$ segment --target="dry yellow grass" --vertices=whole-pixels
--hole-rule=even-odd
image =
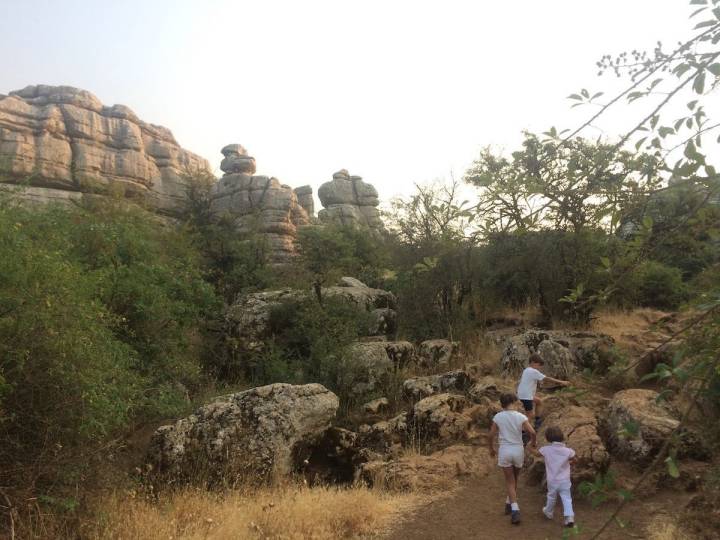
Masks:
[[[629,335],[639,335],[648,330],[651,325],[663,317],[668,313],[648,308],[639,308],[631,311],[621,310],[602,310],[597,312],[597,318],[592,321],[592,330],[607,334],[614,338],[619,343],[625,341]]]
[[[111,496],[102,502],[93,521],[82,525],[82,539],[135,539],[158,540],[181,539],[191,540],[200,539],[216,540],[227,539],[329,539],[367,537],[384,531],[395,516],[413,507],[416,497],[410,494],[395,494],[359,487],[344,489],[326,487],[283,486],[242,491],[232,491],[216,494],[201,490],[190,489],[160,497],[160,502],[151,502],[126,495]]]
[[[647,540],[691,540],[692,537],[685,533],[676,523],[669,521],[662,520],[660,521],[656,521],[647,529]]]

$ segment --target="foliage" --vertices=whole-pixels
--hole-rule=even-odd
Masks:
[[[681,303],[688,299],[688,288],[682,280],[682,273],[680,269],[668,266],[656,261],[647,261],[640,264],[631,276],[624,292],[636,305],[669,310],[677,309]]]
[[[4,443],[0,452],[0,470],[33,475],[38,479],[51,480],[59,464],[88,451],[136,418],[173,414],[186,407],[187,394],[202,383],[198,358],[201,342],[197,327],[215,304],[212,288],[203,280],[197,252],[181,232],[162,226],[154,217],[116,202],[95,203],[71,209],[53,207],[26,209],[5,198],[0,206],[0,371],[0,433]]]
[[[480,189],[480,201],[477,207],[478,217],[484,222],[483,229],[487,233],[515,230],[526,231],[548,228],[578,232],[584,229],[606,228],[611,234],[616,229],[622,209],[641,193],[656,188],[660,181],[658,174],[659,161],[653,156],[621,151],[612,144],[599,142],[594,143],[579,138],[560,142],[551,131],[545,139],[526,132],[522,150],[512,153],[512,160],[494,155],[486,148],[466,173],[465,180]]]

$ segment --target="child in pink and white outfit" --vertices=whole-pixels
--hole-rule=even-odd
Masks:
[[[575,451],[565,445],[562,430],[556,426],[549,426],[545,434],[546,440],[551,444],[541,447],[538,451],[544,458],[546,470],[547,485],[548,491],[546,504],[542,511],[548,519],[552,519],[557,496],[561,498],[563,506],[564,521],[566,527],[574,527],[574,514],[572,506],[571,485],[571,467],[575,462]]]

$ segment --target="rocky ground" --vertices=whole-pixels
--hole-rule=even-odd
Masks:
[[[619,499],[619,490],[630,490],[680,420],[679,403],[659,400],[657,389],[640,384],[634,361],[661,342],[677,321],[660,314],[631,340],[617,344],[623,333],[551,331],[515,326],[486,332],[484,338],[495,346],[484,349],[491,358],[480,358],[448,341],[426,342],[420,345],[381,340],[358,343],[351,353],[369,371],[356,382],[364,389],[381,389],[379,372],[422,373],[403,380],[400,401],[380,397],[365,404],[354,417],[337,420],[338,399],[321,385],[296,386],[276,384],[226,396],[155,433],[147,466],[156,481],[175,483],[192,482],[193,472],[210,464],[210,479],[270,478],[274,475],[302,474],[310,485],[362,483],[385,490],[426,494],[429,502],[395,522],[388,538],[514,538],[518,533],[529,539],[560,537],[563,533],[559,513],[556,521],[547,521],[540,512],[544,499],[544,466],[540,458],[527,456],[519,491],[524,522],[515,530],[503,512],[504,490],[502,476],[487,451],[487,433],[501,393],[514,390],[518,371],[535,350],[545,358],[547,374],[571,379],[570,389],[545,389],[544,423],[538,434],[541,444],[548,425],[559,425],[579,458],[573,472],[578,529],[572,533],[586,539],[611,515]],[[703,486],[713,466],[712,450],[692,424],[679,432],[677,450],[681,473],[675,479],[664,466],[652,472],[602,538],[644,538],[661,521],[684,516],[698,538],[717,538],[720,534],[720,516],[707,500]],[[610,472],[615,484],[604,484],[594,493],[608,499],[596,509],[578,492],[581,482],[591,482]],[[344,293],[366,298],[370,292],[357,283],[346,283]],[[368,310],[380,309],[373,299],[366,302]]]

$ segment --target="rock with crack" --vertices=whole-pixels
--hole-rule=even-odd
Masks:
[[[471,435],[470,430],[474,424],[472,413],[472,403],[463,396],[454,394],[444,393],[430,396],[421,400],[414,405],[408,420],[408,430],[410,438],[414,438],[421,446],[443,444],[453,441],[468,439]]]
[[[458,343],[443,339],[426,340],[420,344],[418,352],[419,360],[421,366],[429,368],[435,368],[449,365],[453,356],[457,353],[458,347]]]
[[[339,385],[344,388],[353,396],[360,397],[386,386],[395,368],[387,353],[384,342],[357,342],[350,345],[340,361],[341,367],[339,371]]]
[[[313,192],[312,187],[308,185],[304,185],[296,188],[294,190],[300,205],[306,212],[309,217],[313,218],[315,213],[314,208],[314,203]]]
[[[393,362],[397,369],[403,369],[417,363],[417,359],[415,347],[412,343],[405,341],[401,341],[397,342],[389,342],[385,343],[386,351]]]
[[[318,212],[318,217],[321,222],[339,224],[343,226],[347,226],[367,229],[374,236],[380,238],[384,236],[385,230],[377,208],[379,201],[377,192],[373,186],[362,181],[360,176],[350,176],[347,170],[343,169],[334,174],[332,182],[327,182],[321,185],[317,193],[324,208]]]
[[[438,393],[442,393],[446,392],[463,394],[471,385],[471,379],[465,371],[461,370],[455,370],[442,374],[409,378],[403,382],[403,393],[405,397],[413,401],[416,401]]]
[[[392,490],[420,492],[430,492],[444,490],[454,487],[462,477],[485,476],[492,470],[493,464],[486,449],[460,445],[454,445],[429,455],[408,455],[388,461],[371,461],[360,466],[358,473],[359,479],[370,485]]]
[[[200,172],[210,174],[210,166],[206,160],[180,147],[173,135],[167,128],[147,123],[139,119],[131,109],[122,105],[105,106],[90,92],[68,86],[32,85],[0,97],[0,182],[29,183],[19,191],[18,196],[36,202],[67,202],[79,199],[83,194],[123,196],[142,203],[156,213],[176,217],[185,210],[190,179],[188,173]]]
[[[401,446],[408,440],[408,413],[401,413],[393,418],[370,425],[366,424],[361,426],[359,430],[359,446],[372,451],[382,456],[392,453],[394,449],[400,450]]]
[[[153,436],[148,457],[159,477],[170,484],[197,480],[231,484],[242,481],[266,481],[277,475],[284,476],[296,471],[309,454],[310,449],[319,441],[336,415],[339,404],[338,397],[320,384],[294,385],[278,383],[225,396],[196,410],[192,415],[158,429]]]
[[[547,415],[538,434],[538,446],[546,445],[545,433],[548,427],[557,426],[562,430],[567,446],[575,450],[577,462],[572,469],[572,480],[575,485],[582,481],[589,480],[594,480],[597,474],[605,471],[609,464],[609,455],[601,438],[598,433],[598,422],[592,410],[584,407],[570,405],[561,410]]]
[[[660,400],[657,392],[645,389],[628,389],[616,393],[610,403],[603,417],[603,429],[608,447],[613,455],[641,466],[647,466],[656,455],[666,440],[675,433],[678,438],[678,457],[692,457],[698,459],[706,459],[710,456],[707,447],[697,434],[680,426],[679,415],[675,408],[666,401]]]

